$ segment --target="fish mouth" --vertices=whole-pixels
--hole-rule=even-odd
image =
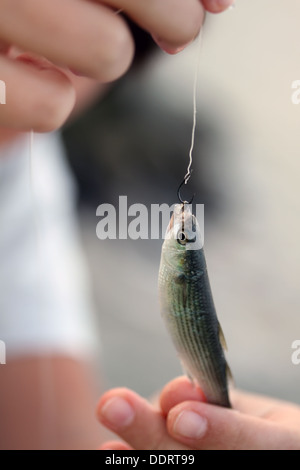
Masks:
[[[184,227],[192,225],[193,215],[190,208],[188,204],[187,204],[181,203],[183,204],[176,204],[171,218],[167,228],[167,234],[169,234],[174,228],[175,227],[181,227],[184,231]]]
[[[197,224],[196,219],[193,215],[190,208],[187,204],[176,204],[174,207],[173,213],[169,222],[166,232],[166,238],[176,238],[178,232],[184,232],[186,229],[190,232],[195,232],[196,234],[197,228]]]
[[[203,243],[200,228],[198,222],[196,218],[192,213],[192,209],[190,205],[186,203],[178,204],[174,205],[173,213],[168,225],[165,236],[165,240],[168,239],[168,240],[172,239],[178,242],[178,249],[180,245],[180,250],[198,250],[203,248]],[[177,249],[177,245],[173,245],[173,248]]]

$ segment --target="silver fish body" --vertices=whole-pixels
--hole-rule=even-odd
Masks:
[[[190,210],[187,204],[177,204],[175,208],[166,235],[162,250],[159,278],[159,289],[162,314],[185,371],[190,378],[198,383],[209,403],[226,407],[231,407],[228,392],[228,368],[221,343],[224,339],[217,317],[208,276],[205,257],[201,241],[200,229],[197,220]]]

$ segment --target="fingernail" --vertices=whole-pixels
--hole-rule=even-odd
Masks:
[[[179,414],[175,422],[173,429],[174,433],[183,437],[188,438],[196,439],[204,436],[206,432],[207,428],[207,420],[198,414],[192,411],[184,411]]]
[[[186,48],[190,43],[190,42],[181,46],[175,47],[177,46],[172,46],[168,43],[164,41],[157,37],[153,36],[152,36],[154,40],[161,49],[165,52],[169,54],[174,55],[180,52]]]
[[[215,4],[223,7],[227,7],[231,5],[232,4],[232,0],[216,0],[215,3]]]
[[[161,49],[168,54],[173,55],[174,55],[184,50],[187,46],[187,45],[182,46],[178,47],[173,47],[171,46],[167,43],[162,42],[158,42],[158,44]]]
[[[101,415],[107,423],[108,423],[113,427],[118,429],[126,427],[130,425],[134,418],[134,410],[128,402],[122,398],[118,397],[114,397],[107,401],[103,407],[101,411]]]
[[[214,11],[218,13],[219,12],[230,7],[232,4],[233,3],[232,0],[216,0],[212,1],[212,7]]]

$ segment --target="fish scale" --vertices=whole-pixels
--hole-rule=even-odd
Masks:
[[[220,339],[220,327],[217,317],[208,276],[203,247],[196,249],[190,249],[189,240],[194,240],[195,233],[190,227],[196,227],[196,237],[200,237],[200,229],[198,224],[187,205],[176,205],[169,225],[162,250],[159,278],[160,299],[162,315],[184,368],[190,378],[198,383],[209,403],[226,407],[231,407],[228,392],[227,374],[228,368]],[[184,241],[180,240],[177,235],[184,233]]]

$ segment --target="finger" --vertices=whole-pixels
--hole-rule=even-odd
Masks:
[[[167,434],[165,420],[159,412],[145,400],[133,392],[126,389],[122,388],[107,392],[100,400],[97,410],[98,417],[102,424],[114,432],[136,450],[173,449],[186,449],[186,447],[173,441]]]
[[[299,438],[294,431],[283,429],[278,424],[259,418],[243,414],[238,411],[197,402],[190,401],[178,405],[170,411],[167,420],[167,427],[171,436],[183,444],[194,449],[202,450],[206,449],[223,450],[269,450],[295,448],[299,443]]]
[[[171,408],[184,401],[197,401],[206,402],[205,396],[199,386],[192,383],[187,377],[183,376],[175,379],[166,385],[162,391],[160,397],[160,403],[161,409],[164,415],[167,415]],[[259,395],[247,393],[233,388],[230,392],[230,396],[233,408],[244,413],[262,417],[272,415],[279,408],[281,409],[284,404],[286,409],[288,405],[280,401]],[[294,407],[289,406],[291,412],[295,413]]]
[[[101,450],[133,450],[130,446],[126,445],[126,444],[119,441],[110,441],[105,443],[98,449]]]
[[[175,379],[166,385],[162,391],[160,397],[160,404],[162,412],[166,416],[170,410],[178,404],[184,401],[206,401],[203,393],[197,385],[194,385],[187,377],[183,376]]]
[[[6,104],[0,106],[0,125],[16,129],[27,130],[33,129],[38,132],[52,131],[62,125],[72,110],[75,102],[75,94],[74,89],[70,81],[62,72],[50,65],[29,65],[21,62],[12,60],[0,55],[0,61],[1,79],[6,85]]]
[[[246,414],[263,417],[269,415],[280,403],[280,401],[267,397],[260,395],[249,393],[235,389],[233,389],[230,395],[233,408],[238,410]]]
[[[206,10],[212,13],[219,13],[225,10],[234,3],[235,0],[202,0],[202,2]]]
[[[174,53],[181,49],[192,41],[198,34],[204,19],[204,10],[202,5],[199,0],[150,0],[104,0],[105,3],[116,8],[120,8],[142,27],[149,32],[162,47],[170,53]]]
[[[58,65],[66,66],[88,76],[96,78],[104,82],[116,79],[126,71],[132,61],[134,49],[133,41],[125,21],[106,6],[79,0],[23,0],[0,0],[1,9],[0,22],[1,39],[21,47],[24,50],[29,50],[39,55],[44,56],[52,62]]]
[[[286,423],[290,426],[294,424],[299,428],[300,410],[299,406],[288,402],[259,395],[242,392],[238,390],[232,390],[231,396],[233,407],[244,413],[263,418],[283,424]]]

